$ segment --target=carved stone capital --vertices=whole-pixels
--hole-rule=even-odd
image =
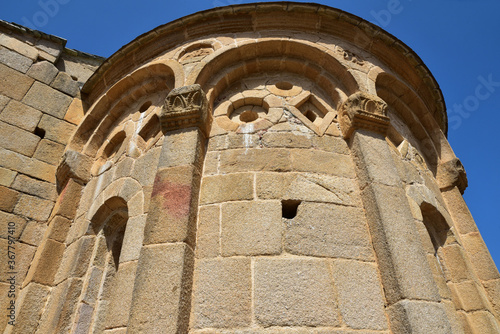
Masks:
[[[192,127],[199,127],[206,135],[208,130],[208,105],[205,93],[204,93],[199,84],[193,84],[195,85],[186,86],[173,89],[166,98],[164,105],[160,114],[160,119],[163,132]]]
[[[468,185],[468,181],[464,167],[458,158],[454,158],[446,162],[440,164],[437,170],[436,179],[440,189],[444,189],[452,187],[456,185],[462,194],[463,194]]]
[[[85,155],[78,152],[71,150],[67,150],[63,155],[60,161],[56,171],[57,187],[59,191],[67,182],[71,178],[76,180],[81,183],[86,184],[90,179],[90,169],[92,165],[92,159]]]
[[[390,121],[387,115],[387,104],[381,99],[379,97],[362,92],[357,92],[349,97],[347,101],[344,102],[339,111],[339,122],[342,133],[345,139],[349,138],[355,129],[365,129],[386,135]]]

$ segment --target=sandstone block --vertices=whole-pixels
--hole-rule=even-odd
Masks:
[[[113,180],[114,181],[121,178],[132,176],[132,170],[134,162],[134,159],[127,157],[119,162],[115,167],[114,169]]]
[[[36,159],[31,159],[25,156],[18,153],[7,150],[0,147],[0,154],[5,158],[0,160],[0,164],[1,166],[12,170],[21,172],[24,174],[43,180],[50,182],[55,183],[55,173],[56,167],[43,162]]]
[[[460,308],[468,312],[473,311],[482,310],[486,310],[488,302],[484,299],[482,291],[482,287],[477,283],[473,281],[462,281],[464,282],[454,283],[453,285],[459,300],[460,304]]]
[[[446,246],[441,248],[442,255],[444,259],[444,273],[448,281],[457,282],[470,279],[473,277],[473,273],[466,260],[464,251],[461,246],[455,244]]]
[[[92,159],[81,153],[71,150],[67,150],[63,155],[56,170],[57,182],[58,187],[66,186],[68,179],[76,179],[83,183],[87,183],[90,178],[90,170],[92,163]],[[102,174],[97,178],[98,182],[103,188],[98,189],[96,195],[104,188],[108,186],[111,181],[111,172],[109,171]]]
[[[11,101],[11,99],[5,96],[0,94],[0,111],[2,111],[7,104]]]
[[[0,226],[8,226],[9,221],[14,223],[14,230],[13,234],[8,234],[8,230],[4,228],[4,229],[0,231],[0,238],[8,239],[8,235],[14,236],[12,237],[16,238],[19,238],[26,224],[26,219],[17,215],[12,214],[2,211],[0,211]]]
[[[3,111],[0,115],[0,120],[23,129],[32,133],[35,129],[42,116],[41,112],[24,104],[14,100],[11,101]]]
[[[0,280],[5,282],[10,275],[8,273],[13,271],[16,272],[16,280],[15,285],[21,285],[27,273],[36,250],[36,247],[19,242],[16,242],[15,247],[15,270],[11,270],[7,261],[8,257],[8,239],[0,239],[0,256],[5,260],[0,263]]]
[[[189,129],[178,130],[170,132],[165,136],[159,161],[158,168],[172,167],[184,165],[192,165],[199,166],[203,155],[204,141],[203,135],[199,129],[195,128],[187,128]]]
[[[47,224],[45,223],[41,223],[33,221],[29,221],[24,229],[21,237],[20,240],[21,241],[27,244],[35,246],[38,246],[42,240],[43,237],[46,229],[47,229]]]
[[[81,99],[75,97],[69,107],[64,118],[65,122],[66,121],[76,125],[79,125],[85,114],[85,110],[86,108],[83,103]]]
[[[33,60],[22,55],[16,52],[10,50],[4,47],[0,46],[0,62],[20,72],[25,73],[30,67],[33,62]]]
[[[483,311],[475,312],[467,315],[468,321],[469,319],[470,324],[474,331],[474,333],[489,334],[495,334],[500,332],[500,327],[498,323],[491,313]]]
[[[57,142],[61,144],[66,145],[68,141],[76,127],[72,124],[54,117],[47,115],[43,115],[38,127],[46,131],[45,138]]]
[[[101,281],[103,278],[103,269],[98,267],[92,266],[89,270],[88,278],[84,286],[82,294],[82,301],[90,305],[96,305],[99,291],[101,287]]]
[[[150,172],[158,169],[158,163],[160,155],[162,148],[156,148],[149,151],[141,157],[136,160],[133,167],[132,176],[137,180],[144,186],[152,185],[155,177],[155,173]]]
[[[33,157],[39,160],[47,163],[53,165],[57,165],[63,154],[65,146],[50,140],[42,139],[38,145]]]
[[[18,202],[19,198],[21,195],[16,191],[6,187],[0,186],[0,210],[6,211],[11,213]]]
[[[267,147],[273,147],[296,148],[310,148],[312,145],[312,139],[311,135],[305,134],[300,132],[294,133],[287,132],[283,133],[278,133],[268,132],[263,135],[262,140],[263,145]]]
[[[52,239],[59,242],[64,243],[65,241],[71,226],[71,221],[64,217],[58,215],[53,218],[49,224],[48,229],[48,238]]]
[[[137,272],[128,327],[128,333],[177,333],[187,332],[192,279],[193,261],[193,254],[189,247],[183,243],[154,245],[143,247],[137,268]]]
[[[355,178],[354,165],[350,156],[317,150],[301,150],[297,149],[292,151],[291,155],[292,163],[292,168],[294,171],[305,172],[320,173],[333,175],[350,178]]]
[[[289,150],[269,148],[270,149],[238,149],[221,151],[219,172],[222,173],[244,172],[253,171],[270,171],[283,172],[291,170],[291,159]]]
[[[29,76],[48,85],[49,85],[58,73],[58,69],[51,63],[47,61],[41,61],[32,65],[26,74]]]
[[[206,206],[200,207],[198,217],[197,239],[196,248],[196,258],[213,257],[217,257],[220,252],[220,208],[217,204],[216,206]]]
[[[134,285],[137,266],[137,261],[132,261],[134,262],[122,263],[113,279],[112,291],[106,318],[106,328],[114,328],[126,326],[128,322],[129,314],[132,300],[132,296]]]
[[[485,282],[483,282],[483,285],[495,312],[496,312],[496,316],[499,317],[500,315],[500,279],[496,279],[491,281]]]
[[[218,136],[210,138],[208,146],[208,151],[217,151],[229,149],[243,148],[247,149],[252,148],[259,146],[260,140],[257,134],[228,133],[227,135]]]
[[[19,174],[12,185],[12,188],[19,191],[45,199],[52,201],[55,201],[57,195],[56,192],[55,185],[51,183],[37,180],[33,178],[20,174]]]
[[[320,137],[316,136],[313,137],[313,147],[322,150],[339,154],[349,155],[350,151],[345,140],[341,138],[332,136],[325,135]]]
[[[241,327],[250,326],[252,319],[251,306],[251,291],[252,287],[251,276],[250,259],[246,258],[232,258],[230,259],[205,259],[197,261],[194,274],[194,283],[195,281],[193,300],[191,326],[194,328],[222,328]]]
[[[39,247],[39,249],[32,262],[26,281],[31,281],[47,285],[53,285],[55,276],[64,253],[65,248],[64,244],[47,238]]]
[[[442,195],[447,205],[448,209],[457,229],[460,234],[465,234],[473,232],[478,232],[477,227],[467,206],[458,188],[454,187],[443,191]]]
[[[403,300],[389,307],[388,312],[392,331],[396,333],[405,333],[426,334],[430,333],[437,334],[447,334],[452,333],[450,323],[448,319],[443,305],[439,303]]]
[[[12,327],[11,333],[14,334],[35,333],[47,299],[50,290],[48,287],[35,283],[31,283],[22,290],[16,304],[17,304],[18,312],[16,319],[16,325]]]
[[[288,252],[301,255],[358,259],[369,261],[374,261],[374,256],[369,233],[363,210],[355,208],[330,204],[310,203],[304,202],[299,205],[296,217],[288,221],[286,225],[285,240],[285,247]]]
[[[46,200],[41,198],[25,194],[22,194],[19,199],[19,200],[14,209],[14,213],[36,220],[42,222],[47,221],[54,206],[54,202],[50,200]]]
[[[88,265],[91,259],[95,238],[91,236],[87,236],[79,239],[67,247],[55,277],[55,281],[57,284],[65,279],[74,277],[78,278],[83,276],[88,268]]]
[[[144,232],[144,228],[146,221],[146,215],[142,215],[134,217],[128,219],[119,260],[120,263],[137,260],[139,257],[141,249],[143,242]]]
[[[219,152],[208,152],[205,157],[203,175],[211,175],[218,174],[219,154]]]
[[[384,300],[381,283],[379,280],[376,267],[372,264],[354,261],[337,260],[333,262],[333,275],[336,287],[339,297],[339,306],[342,317],[347,326],[354,329],[388,330],[388,327],[384,308]]]
[[[221,204],[221,251],[223,256],[246,255],[259,255],[280,254],[282,250],[282,239],[283,227],[281,215],[281,206],[279,201],[247,201],[243,202],[233,202]]]
[[[75,316],[75,321],[72,326],[75,334],[83,334],[88,333],[88,330],[90,327],[93,319],[92,318],[94,311],[94,306],[84,303],[80,303],[76,311]]]
[[[13,99],[21,100],[30,88],[34,81],[33,79],[26,76],[6,66],[7,65],[0,64],[0,94],[4,95]]]
[[[23,102],[35,108],[60,119],[63,119],[65,114],[68,107],[72,103],[72,98],[40,82],[35,82],[24,98]]]
[[[33,60],[37,60],[38,53],[37,49],[18,39],[11,37],[6,34],[2,34],[0,37],[0,44],[12,50]]]
[[[41,138],[34,134],[3,122],[0,122],[0,146],[12,151],[20,153],[26,156],[32,156]]]
[[[79,93],[80,89],[78,85],[78,82],[72,79],[68,74],[63,72],[59,72],[56,77],[53,81],[51,85],[54,88],[60,91],[73,97],[74,97]]]
[[[486,281],[494,279],[499,279],[500,275],[490,254],[479,232],[476,232],[461,236],[462,241],[465,249],[471,261],[471,263],[476,273],[482,281]]]
[[[283,259],[258,259],[255,263],[254,281],[255,315],[258,323],[266,327],[271,326],[330,326],[335,327],[339,325],[339,316],[330,269],[327,260]]]
[[[205,176],[202,181],[200,199],[200,204],[208,204],[239,200],[249,200],[253,199],[253,191],[254,173],[233,173],[233,174],[209,176]]]
[[[55,204],[52,216],[53,215],[60,215],[65,217],[69,219],[74,219],[76,215],[76,211],[78,206],[74,204],[80,202],[81,195],[83,187],[80,183],[72,179],[70,179],[62,190]]]
[[[3,186],[8,187],[11,185],[15,178],[17,174],[16,172],[9,169],[7,169],[0,167],[0,186]]]

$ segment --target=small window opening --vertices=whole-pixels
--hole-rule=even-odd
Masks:
[[[292,219],[296,216],[298,207],[300,205],[301,201],[297,200],[283,200],[281,201],[282,207],[282,217],[288,219]]]
[[[145,102],[141,107],[140,106],[139,112],[143,113],[144,112],[152,105],[152,102],[150,101]]]
[[[249,110],[242,112],[239,118],[240,120],[241,121],[247,123],[254,121],[257,119],[258,119],[258,115],[256,112]]]
[[[317,117],[315,113],[311,110],[309,110],[311,109],[307,110],[305,114],[306,118],[310,120],[312,122],[314,122],[315,121]]]
[[[282,81],[275,84],[275,87],[281,90],[291,90],[293,88],[293,84],[292,84],[288,82]]]
[[[44,129],[37,127],[36,127],[34,131],[34,134],[41,138],[42,140],[45,136],[46,132]]]
[[[160,131],[160,123],[159,118],[155,115],[153,115],[153,116],[150,120],[139,133],[139,135],[143,138],[144,142],[148,143],[151,139],[155,137]]]

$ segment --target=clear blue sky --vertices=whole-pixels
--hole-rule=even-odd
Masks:
[[[434,75],[442,90],[447,104],[450,121],[449,140],[456,154],[462,161],[468,174],[469,186],[465,193],[466,201],[498,267],[500,267],[500,226],[498,217],[500,180],[499,134],[500,116],[500,21],[497,16],[500,11],[500,1],[496,0],[413,0],[333,0],[317,2],[338,8],[359,16],[380,26],[397,37],[413,49],[423,60]],[[107,57],[139,35],[167,22],[198,11],[225,5],[255,2],[235,0],[187,0],[179,1],[123,0],[119,1],[93,0],[79,1],[73,0],[4,1],[0,7],[0,19],[38,28],[42,31],[68,39],[67,47]],[[490,82],[486,87],[483,81]]]

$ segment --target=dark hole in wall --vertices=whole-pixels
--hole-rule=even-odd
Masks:
[[[45,136],[46,132],[44,129],[37,127],[36,127],[34,131],[34,134],[41,138],[42,140]]]
[[[288,219],[292,219],[296,216],[297,212],[297,209],[301,202],[302,201],[296,200],[283,200],[281,201],[282,207],[282,217]]]

